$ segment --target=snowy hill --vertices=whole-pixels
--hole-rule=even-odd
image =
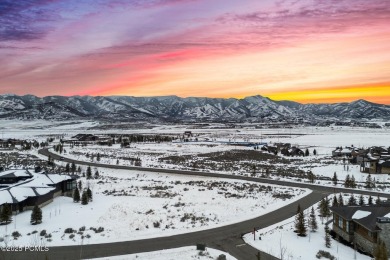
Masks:
[[[151,97],[111,96],[102,97],[82,96],[49,96],[41,98],[31,95],[20,96],[9,94],[0,96],[0,118],[36,119],[72,119],[81,118],[134,120],[203,121],[230,121],[234,122],[266,120],[271,119],[282,120],[300,118],[310,119],[315,118],[361,119],[362,118],[371,119],[375,118],[390,119],[390,106],[376,104],[363,100],[359,100],[349,103],[323,104],[302,104],[290,101],[274,101],[268,98],[257,95],[240,99],[230,98],[226,99],[220,98],[200,98],[194,97],[182,98],[175,96]]]

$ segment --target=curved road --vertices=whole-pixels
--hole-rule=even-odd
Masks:
[[[46,252],[34,252],[0,253],[0,259],[75,259],[101,257],[154,251],[185,246],[192,246],[200,242],[206,243],[207,246],[227,252],[233,256],[240,260],[255,260],[258,250],[246,244],[241,238],[241,234],[250,232],[254,227],[259,228],[263,228],[275,224],[293,216],[295,214],[298,203],[305,209],[317,202],[327,195],[334,192],[341,192],[358,193],[375,196],[379,195],[385,197],[390,198],[390,194],[385,194],[374,192],[354,190],[342,188],[336,188],[300,183],[295,183],[259,178],[203,172],[137,167],[92,163],[65,158],[61,161],[82,165],[86,165],[116,169],[132,170],[175,174],[200,176],[229,179],[234,179],[294,187],[307,188],[313,190],[312,193],[299,200],[277,210],[253,219],[231,225],[178,235],[141,240],[112,243],[74,246],[50,247],[50,251]],[[40,155],[51,156],[54,160],[61,160],[59,156],[48,151],[48,149],[39,150]],[[266,253],[266,247],[261,254],[261,259],[278,259]]]

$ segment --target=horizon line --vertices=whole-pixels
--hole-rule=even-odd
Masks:
[[[144,98],[171,97],[175,97],[184,99],[191,98],[196,98],[219,99],[232,99],[241,100],[252,97],[260,97],[268,99],[275,102],[293,102],[306,105],[313,104],[332,104],[351,103],[359,101],[363,101],[375,104],[381,105],[390,106],[390,104],[379,103],[375,102],[362,98],[355,99],[351,99],[348,101],[344,101],[326,102],[328,101],[320,102],[322,101],[315,102],[309,101],[311,102],[302,102],[293,100],[285,99],[273,99],[268,96],[264,96],[260,94],[244,96],[242,97],[218,97],[196,96],[180,96],[175,94],[167,95],[146,96],[126,95],[81,95],[75,94],[77,95],[48,95],[42,96],[28,93],[20,95],[21,94],[8,93],[4,93],[0,95],[1,96],[34,96],[38,98],[53,97],[125,97]]]

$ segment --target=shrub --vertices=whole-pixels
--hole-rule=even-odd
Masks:
[[[31,234],[35,234],[39,232],[36,230],[35,230],[31,232]]]
[[[157,221],[153,223],[154,228],[160,228],[160,222]]]
[[[46,236],[47,233],[46,230],[42,230],[40,233],[40,236]]]
[[[323,250],[319,250],[317,254],[316,255],[317,258],[319,259],[323,257],[331,260],[335,260],[336,258],[328,252]]]
[[[68,238],[72,239],[76,236],[73,234],[72,234],[68,236],[70,237]]]
[[[64,234],[65,233],[69,234],[74,232],[75,231],[71,228],[67,228],[64,230]]]
[[[15,239],[16,239],[22,235],[17,231],[14,231],[12,234],[12,235],[14,238]]]
[[[201,251],[205,251],[206,249],[206,245],[204,244],[199,243],[196,245],[196,249]]]
[[[91,227],[90,230],[92,230],[96,233],[100,233],[104,231],[104,228],[102,227],[97,228]]]
[[[81,228],[80,226],[79,231],[85,231],[86,229],[86,227],[84,226],[82,227]]]
[[[226,255],[222,254],[218,256],[218,260],[226,260],[226,258],[227,260]]]

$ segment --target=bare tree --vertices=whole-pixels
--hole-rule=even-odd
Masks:
[[[280,257],[281,260],[284,260],[284,257],[287,251],[287,250],[286,246],[283,246],[282,243],[282,235],[281,235],[279,243]]]

